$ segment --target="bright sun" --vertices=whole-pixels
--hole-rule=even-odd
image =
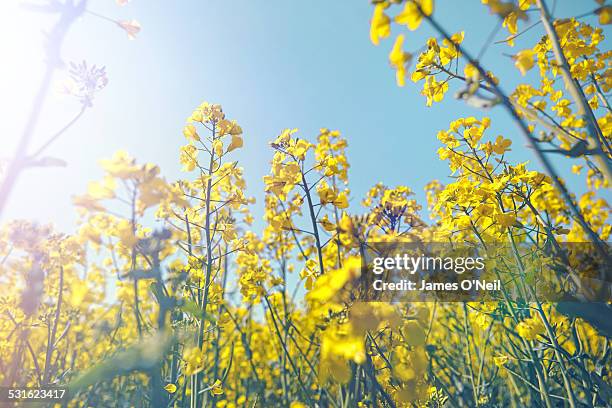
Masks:
[[[45,32],[39,27],[45,27],[51,19],[45,14],[31,12],[23,7],[24,2],[16,0],[2,0],[0,5],[0,109],[3,119],[0,123],[0,157],[6,157],[11,154],[15,143],[23,127],[26,118],[31,108],[31,102],[39,85],[44,66],[44,50]]]

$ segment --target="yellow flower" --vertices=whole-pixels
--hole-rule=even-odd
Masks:
[[[224,393],[224,392],[221,381],[218,378],[210,388],[210,390],[211,394],[216,395],[220,395]]]
[[[432,76],[428,76],[425,82],[423,89],[422,94],[427,97],[426,105],[431,106],[434,101],[439,102],[443,99],[444,95],[448,90],[448,81],[439,82]]]
[[[197,141],[201,140],[194,125],[193,124],[189,124],[184,127],[183,132],[184,136],[189,140]]]
[[[410,53],[404,52],[402,48],[404,40],[404,35],[400,35],[397,37],[389,57],[390,64],[396,69],[396,77],[397,85],[401,87],[405,86],[405,78],[407,73],[406,68],[410,63],[412,59],[412,55]]]
[[[322,226],[326,231],[331,232],[336,230],[336,225],[332,222],[329,219],[327,215],[325,215],[317,222],[322,225]]]
[[[519,7],[511,1],[493,0],[481,0],[483,4],[488,5],[490,12],[504,18],[512,13],[516,13],[521,19],[527,19],[526,14],[522,9],[522,7]],[[524,0],[528,7],[532,0]]]
[[[185,361],[185,368],[184,373],[188,376],[196,374],[204,369],[204,362],[202,350],[196,347],[193,347],[184,353],[183,357]]]
[[[512,145],[512,141],[508,139],[504,139],[502,136],[498,136],[495,142],[492,147],[492,151],[500,155],[504,154],[506,151],[511,150],[508,148]]]
[[[129,39],[131,40],[135,39],[137,34],[141,31],[141,26],[139,22],[135,20],[130,20],[132,21],[118,21],[117,24],[120,27],[125,30],[127,34]]]
[[[135,246],[138,241],[137,237],[134,233],[132,225],[129,220],[125,219],[121,219],[115,226],[114,233],[120,240],[122,244],[129,248]]]
[[[112,176],[123,179],[128,179],[138,174],[141,168],[142,167],[136,165],[136,160],[129,155],[126,151],[121,150],[114,153],[113,157],[109,159],[100,160],[100,164],[103,169]]]
[[[508,356],[497,356],[493,358],[494,362],[494,363],[496,366],[501,368],[502,367],[508,362],[509,358]]]
[[[322,204],[332,203],[337,198],[337,194],[333,187],[329,186],[324,179],[317,187],[317,192],[319,195],[320,200]]]
[[[216,156],[218,157],[222,156],[223,152],[223,144],[222,140],[218,139],[212,143],[212,148]]]
[[[334,380],[345,384],[350,378],[350,368],[347,362],[351,361],[357,364],[362,364],[365,360],[366,356],[365,351],[365,344],[363,336],[352,333],[348,324],[331,326],[323,332],[320,351],[321,355],[320,359],[320,374],[324,382],[330,375]]]
[[[176,392],[177,388],[178,387],[174,384],[170,383],[163,388],[169,393],[172,394]]]
[[[521,51],[514,57],[515,65],[519,70],[523,76],[531,69],[533,68],[534,64],[534,54],[532,49],[526,49]]]
[[[116,183],[114,177],[106,176],[102,182],[90,182],[88,185],[88,195],[95,200],[110,199],[115,197],[115,193]]]
[[[517,21],[518,23],[518,14],[516,13],[510,13],[505,17],[503,21],[502,26],[507,28],[510,34],[517,34],[518,30]],[[514,44],[510,44],[511,46]]]
[[[398,24],[405,25],[411,30],[413,31],[417,29],[421,23],[422,16],[416,4],[412,1],[407,1],[402,12],[395,17],[395,20]]]
[[[309,149],[313,147],[312,144],[303,139],[299,139],[291,146],[287,148],[287,152],[295,157],[299,160],[304,160],[306,153]]]
[[[421,23],[423,15],[430,16],[433,11],[433,0],[411,0],[407,1],[402,12],[395,17],[395,20],[398,24],[405,25],[412,31],[416,30]]]
[[[516,221],[516,217],[514,213],[499,213],[501,214],[496,214],[494,217],[495,221],[502,227],[506,228],[512,226]]]
[[[287,144],[291,139],[291,135],[296,132],[297,132],[297,129],[293,128],[295,129],[284,129],[278,137],[271,144],[274,146],[281,146]]]
[[[182,165],[183,163],[183,171],[190,171],[194,170],[197,165],[197,161],[196,156],[198,151],[196,147],[192,145],[185,145],[180,148],[180,153],[179,160]]]
[[[434,0],[417,0],[417,3],[420,4],[421,10],[423,11],[424,15],[429,16],[433,13],[434,7]]]
[[[310,301],[324,303],[329,302],[344,286],[348,282],[359,277],[361,273],[361,258],[357,256],[353,256],[344,261],[342,267],[320,276],[315,283],[311,292],[307,294],[307,299]]]
[[[464,74],[466,78],[474,79],[478,79],[479,77],[479,72],[476,67],[471,64],[467,64],[464,68]]]
[[[232,137],[230,145],[228,147],[227,152],[230,152],[234,150],[243,146],[243,140],[241,136],[232,134]]]
[[[389,5],[385,2],[381,2],[375,6],[374,13],[371,20],[370,33],[370,39],[374,45],[378,45],[381,38],[385,38],[389,36],[391,31],[390,24],[390,18],[384,13],[384,9]]]
[[[599,17],[599,23],[603,25],[607,25],[611,23],[612,21],[612,6],[603,6],[596,11],[596,13]]]
[[[571,110],[569,106],[570,105],[570,101],[566,99],[560,99],[557,103],[556,105],[551,107],[551,110],[555,111],[558,116],[566,118],[570,116],[571,114]]]
[[[334,206],[340,209],[344,209],[348,208],[348,198],[346,192],[342,192],[338,194],[336,198],[333,202]]]
[[[444,38],[443,43],[444,47],[440,47],[439,54],[440,62],[442,65],[446,65],[456,58],[460,56],[460,54],[457,49],[457,45],[462,44],[464,37],[464,32],[462,31],[452,35],[450,41]]]
[[[203,113],[201,109],[197,109],[193,111],[192,115],[188,118],[188,122],[200,122],[200,123],[204,122],[204,117]]]
[[[544,333],[545,328],[541,320],[536,316],[526,319],[521,322],[516,326],[516,330],[519,335],[520,336],[527,340],[536,340],[537,336]]]
[[[314,283],[316,279],[318,268],[317,262],[312,259],[306,261],[305,267],[300,273],[300,278],[304,279],[304,285],[307,290],[311,290]]]

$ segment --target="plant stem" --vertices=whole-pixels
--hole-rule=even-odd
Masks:
[[[52,354],[54,350],[54,346],[57,329],[59,323],[60,317],[61,308],[63,296],[64,274],[64,270],[63,266],[60,266],[59,271],[59,283],[58,296],[53,325],[48,339],[43,377],[43,385],[47,385],[49,383],[50,371],[50,363]]]
[[[307,200],[311,220],[317,249],[318,260],[319,262],[320,273],[323,274],[324,270],[322,254],[322,249],[318,230],[317,221],[310,192],[310,190],[303,172],[302,173],[302,180],[303,186]]]

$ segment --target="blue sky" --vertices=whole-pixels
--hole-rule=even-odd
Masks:
[[[63,51],[63,59],[106,66],[110,81],[85,117],[49,150],[49,154],[67,160],[67,168],[28,170],[19,181],[3,220],[19,217],[54,223],[66,232],[73,229],[76,217],[70,196],[86,191],[87,182],[103,175],[96,161],[124,148],[143,162],[155,162],[170,181],[181,177],[178,150],[184,141],[181,131],[185,119],[202,100],[222,104],[228,116],[237,120],[244,129],[244,148],[235,155],[245,169],[249,193],[259,200],[252,210],[257,218],[262,218],[262,178],[268,171],[272,151],[267,144],[284,128],[299,128],[301,137],[314,139],[320,126],[340,130],[349,141],[350,179],[354,209],[370,186],[380,181],[390,186],[405,184],[414,189],[420,202],[425,205],[423,187],[430,180],[450,181],[447,163],[438,161],[436,131],[447,128],[450,121],[462,116],[485,114],[452,99],[453,85],[444,102],[428,108],[419,92],[422,85],[410,83],[399,89],[386,59],[393,40],[384,41],[377,48],[370,43],[368,32],[372,8],[367,0],[308,1],[254,0],[217,1],[207,0],[134,0],[123,8],[108,0],[90,0],[90,10],[118,19],[137,19],[144,28],[133,42],[114,24],[89,15],[81,19],[70,32]],[[2,66],[0,70],[0,107],[4,117],[0,124],[0,156],[10,156],[39,78],[42,37],[41,32],[51,21],[48,16],[35,16],[15,10],[11,0],[0,6]],[[435,15],[451,33],[466,28],[465,45],[476,52],[497,22],[479,1],[437,1]],[[37,146],[78,111],[78,103],[54,93],[50,96],[33,145]],[[504,112],[499,108],[487,113],[493,120],[490,138],[500,133],[514,141],[511,159],[523,161],[532,157]],[[484,64],[506,83],[506,89],[521,79],[510,58],[500,53],[513,51],[494,44],[484,57]],[[595,1],[557,1],[555,14],[560,17],[584,13],[596,7]],[[419,49],[431,31],[425,27],[414,33],[406,33],[406,50]],[[517,40],[516,51],[531,46],[542,31],[540,26]],[[496,38],[503,39],[508,33],[503,29]],[[61,80],[66,73],[58,72],[56,79]],[[578,180],[569,175],[571,186]]]

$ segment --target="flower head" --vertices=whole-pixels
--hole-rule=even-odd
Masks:
[[[117,22],[118,26],[125,30],[128,36],[128,38],[132,40],[135,39],[137,34],[141,31],[141,27],[140,23],[136,20],[131,20],[129,21],[125,20],[123,21],[119,21]]]

